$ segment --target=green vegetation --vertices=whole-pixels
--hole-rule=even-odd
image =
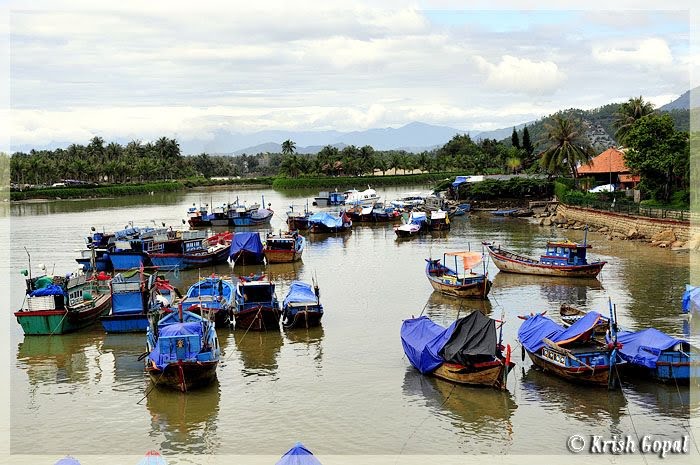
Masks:
[[[430,173],[399,175],[373,176],[337,177],[304,177],[294,178],[280,177],[276,178],[272,184],[273,188],[279,190],[306,188],[325,189],[329,189],[336,188],[340,189],[351,188],[356,188],[360,189],[364,186],[368,185],[372,187],[425,184],[435,182],[450,177],[445,182],[451,183],[458,173],[454,172],[444,172],[440,173]]]
[[[545,125],[546,133],[540,143],[545,147],[540,159],[541,166],[550,174],[556,174],[562,172],[568,172],[575,180],[577,175],[577,166],[581,164],[587,164],[593,156],[593,150],[585,136],[581,120],[569,114],[559,113],[553,116],[553,121]]]
[[[554,186],[551,180],[543,178],[530,178],[516,177],[504,181],[491,179],[487,179],[483,181],[467,185],[466,183],[460,186],[460,198],[476,200],[511,199],[534,198],[540,198],[551,197]]]
[[[620,106],[616,113],[616,117],[613,125],[616,129],[615,136],[618,142],[625,144],[628,142],[627,138],[636,121],[654,112],[654,104],[644,101],[643,96],[631,98]]]

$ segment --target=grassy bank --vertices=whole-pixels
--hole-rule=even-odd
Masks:
[[[17,201],[35,199],[70,199],[116,197],[134,195],[142,195],[154,192],[174,192],[198,187],[221,186],[271,186],[274,179],[273,177],[261,177],[257,178],[246,178],[226,180],[214,180],[202,178],[192,178],[175,181],[143,183],[105,185],[97,187],[57,187],[10,192],[10,201]]]
[[[446,178],[453,178],[458,174],[453,172],[443,172],[439,173],[429,173],[398,175],[376,176],[332,177],[301,177],[297,178],[277,177],[272,184],[272,187],[277,190],[313,188],[322,189],[331,189],[335,188],[342,189],[351,188],[362,189],[368,185],[373,188],[377,187],[411,185],[433,183],[444,180]]]

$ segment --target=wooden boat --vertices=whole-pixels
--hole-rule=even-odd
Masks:
[[[428,223],[428,229],[431,231],[446,231],[450,229],[450,220],[448,216],[448,211],[438,210],[436,211],[431,211],[429,216]]]
[[[560,307],[560,314],[563,326],[567,328],[580,319],[585,316],[588,312],[566,304],[562,304]],[[609,328],[609,319],[602,315],[594,331],[594,335],[603,337]]]
[[[311,215],[311,214],[308,208],[308,200],[306,207],[302,210],[294,210],[295,205],[290,205],[290,210],[286,212],[287,218],[286,222],[289,230],[307,230],[309,227],[309,223],[308,219]]]
[[[625,364],[618,356],[617,346],[610,347],[591,337],[602,316],[596,312],[590,312],[566,329],[540,313],[526,318],[517,333],[523,348],[523,358],[526,351],[534,365],[543,370],[570,381],[594,385],[612,387],[616,384],[617,370]]]
[[[491,287],[491,283],[486,274],[476,274],[471,271],[475,266],[482,262],[482,255],[477,252],[448,252],[443,255],[442,264],[440,259],[426,259],[426,263],[425,274],[434,290],[449,295],[462,298],[474,298],[485,299]],[[455,268],[451,269],[445,265],[447,256],[453,256],[455,260]],[[461,277],[458,271],[457,265],[458,261],[458,257],[462,258],[463,266],[463,271]]]
[[[372,214],[374,206],[373,204],[365,205],[359,204],[349,207],[346,211],[346,213],[350,219],[354,222],[361,222],[368,223],[373,221],[373,217]]]
[[[662,382],[669,382],[686,385],[690,383],[691,378],[696,380],[700,379],[700,364],[695,351],[686,340],[675,338],[653,328],[633,332],[622,331],[618,333],[618,341],[621,345],[619,352],[622,359],[628,362],[628,368],[627,373],[639,375],[644,379],[652,378]],[[611,343],[609,335],[606,340]]]
[[[349,231],[352,227],[352,220],[344,211],[339,214],[332,214],[328,212],[319,212],[309,217],[309,232],[314,233],[333,233]]]
[[[264,274],[240,277],[236,284],[234,315],[235,329],[261,331],[279,329],[279,322],[280,316],[279,303],[275,294],[275,284],[269,281]]]
[[[111,292],[111,311],[109,315],[100,317],[100,322],[107,333],[146,332],[148,325],[148,313],[171,305],[176,295],[176,290],[170,285],[168,281],[162,278],[155,273],[148,273],[141,270],[132,270],[128,272],[119,273],[112,278],[110,286]]]
[[[378,202],[373,205],[371,213],[371,221],[377,223],[381,223],[394,222],[401,221],[401,216],[397,208],[393,206],[386,206],[384,203]]]
[[[426,316],[405,320],[402,325],[401,336],[404,351],[411,364],[423,374],[429,374],[457,384],[487,386],[506,390],[507,375],[515,365],[510,359],[511,353],[510,345],[503,347],[496,334],[496,321],[485,316],[478,310],[464,317],[459,319],[449,327],[445,328],[433,322]]]
[[[208,319],[213,319],[217,328],[222,328],[228,326],[231,321],[231,315],[234,303],[233,295],[235,291],[233,283],[229,280],[223,277],[212,274],[211,276],[200,280],[189,288],[186,295],[179,304],[183,310],[203,315]]]
[[[264,263],[264,258],[263,245],[258,232],[241,232],[235,234],[231,243],[229,254],[229,261],[234,265],[245,265],[260,264]]]
[[[394,231],[397,236],[401,238],[406,238],[415,236],[428,229],[428,220],[425,212],[412,211],[404,220],[404,224],[401,225],[394,228]]]
[[[180,310],[151,314],[147,334],[147,352],[145,370],[154,384],[186,392],[192,389],[210,384],[216,377],[216,370],[221,354],[214,323],[200,315]]]
[[[486,247],[494,263],[501,271],[507,272],[551,276],[586,278],[596,277],[606,263],[605,261],[597,261],[589,263],[586,258],[586,253],[590,246],[585,243],[581,244],[570,242],[548,242],[545,254],[541,256],[539,260],[524,256],[487,242],[482,243]]]
[[[233,235],[231,232],[223,232],[208,237],[204,231],[168,231],[166,235],[160,235],[144,241],[144,247],[153,266],[157,267],[163,270],[180,270],[207,267],[217,264],[226,262],[229,255],[229,251]]]
[[[263,252],[267,263],[288,263],[300,260],[304,250],[306,242],[305,238],[295,231],[293,232],[276,235],[272,234],[268,234],[264,244]]]
[[[323,307],[320,303],[319,295],[319,289],[316,284],[312,285],[299,281],[293,281],[283,301],[282,322],[284,328],[289,329],[297,327],[307,328],[319,325],[323,314]]]
[[[17,320],[26,335],[54,335],[77,331],[95,323],[99,317],[107,313],[110,307],[109,278],[106,274],[102,273],[95,277],[89,277],[80,271],[66,276],[51,276],[43,275],[32,277],[29,270],[26,280],[26,306],[14,313]]]
[[[191,228],[206,227],[211,226],[211,220],[208,214],[208,205],[198,207],[193,203],[192,207],[189,208],[187,214],[188,219],[188,223]]]
[[[277,465],[321,465],[320,461],[314,457],[312,452],[301,443],[297,442],[290,450],[286,452],[276,464]]]

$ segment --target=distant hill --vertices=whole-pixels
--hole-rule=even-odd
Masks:
[[[658,108],[661,111],[684,110],[689,110],[691,107],[691,91],[693,95],[693,102],[697,103],[700,96],[700,87],[697,87],[684,93],[676,99],[669,103]]]

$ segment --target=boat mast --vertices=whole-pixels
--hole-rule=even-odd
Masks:
[[[27,253],[28,259],[28,272],[30,283],[32,278],[31,265],[31,257],[26,247],[24,247],[25,252]]]

